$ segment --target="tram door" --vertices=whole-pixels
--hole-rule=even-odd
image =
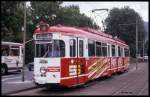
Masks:
[[[82,38],[77,37],[77,75],[78,79],[77,77],[77,83],[80,84],[81,84],[85,82],[85,77],[81,75],[85,74],[85,64],[84,51],[84,39]]]
[[[75,79],[76,77],[76,82],[75,80],[74,84],[81,84],[85,82],[85,79],[83,75],[81,74],[85,74],[85,65],[84,50],[84,40],[82,38],[76,37],[72,37],[70,40],[70,62],[69,71],[70,69],[69,74],[71,76],[76,76]]]

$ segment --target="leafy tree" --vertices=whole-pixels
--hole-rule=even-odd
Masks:
[[[143,41],[144,35],[144,30],[145,32],[144,28],[143,21],[139,14],[132,9],[127,6],[127,7],[122,8],[118,9],[120,8],[113,8],[110,12],[108,16],[105,20],[106,28],[105,32],[117,37],[125,41],[130,47],[131,56],[134,57],[135,57],[136,50],[135,49],[136,44],[135,46],[136,42],[135,44],[136,36],[136,26],[135,24],[137,19],[138,27],[138,41]],[[142,46],[140,42],[139,43],[139,47],[141,48]],[[129,24],[127,25],[120,25],[122,24]]]
[[[2,25],[0,26],[2,27],[1,32],[2,41],[11,41],[18,42],[22,42],[22,36],[21,32],[22,33],[21,29],[23,25],[23,10],[22,6],[23,2],[16,1],[12,1],[6,2],[8,1],[2,1],[1,4],[1,6],[2,4],[1,9],[2,14],[1,19],[2,17],[1,22]]]
[[[93,23],[93,20],[85,15],[86,14],[81,14],[79,8],[79,6],[71,5],[69,6],[61,8],[63,9],[58,13],[58,17],[56,19],[56,23],[59,24],[65,25],[68,26],[74,26],[83,27],[87,26],[89,27],[98,29],[99,27],[99,26],[95,24],[97,23]]]

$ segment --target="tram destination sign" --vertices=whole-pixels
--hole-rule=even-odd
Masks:
[[[43,33],[41,34],[36,34],[36,40],[52,40],[52,33]]]

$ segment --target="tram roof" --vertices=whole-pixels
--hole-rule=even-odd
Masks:
[[[113,36],[96,30],[88,27],[71,27],[59,25],[55,26],[50,26],[46,32],[41,32],[39,27],[36,29],[34,33],[48,33],[55,32],[53,33],[58,32],[66,34],[76,35],[80,35],[78,34],[86,36],[94,35],[104,37],[108,39],[111,39],[113,41],[117,41],[122,43],[127,46],[127,44],[123,41],[118,38],[111,37]]]

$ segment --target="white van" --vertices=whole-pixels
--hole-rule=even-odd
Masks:
[[[23,47],[22,49],[23,45],[19,43],[9,42],[1,42],[1,55],[2,53],[1,58],[1,72],[2,74],[6,74],[8,71],[9,70],[17,70],[21,71],[21,70],[23,66],[23,52],[22,54]]]

